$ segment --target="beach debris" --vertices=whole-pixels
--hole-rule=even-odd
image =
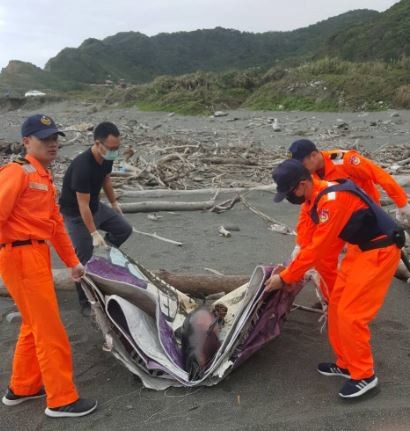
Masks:
[[[276,232],[287,235],[295,235],[295,234],[294,230],[283,224],[275,223],[270,226],[270,230],[271,230],[274,232]]]
[[[21,313],[19,312],[12,312],[7,314],[6,319],[8,323],[21,323],[22,319]]]
[[[239,226],[235,225],[225,225],[225,229],[232,232],[236,232],[240,231],[240,230]]]
[[[163,217],[159,215],[158,215],[155,213],[151,214],[148,214],[147,217],[149,220],[156,221],[160,220]]]
[[[0,153],[9,154],[18,154],[22,152],[23,148],[23,143],[11,141],[0,139]]]
[[[79,132],[85,132],[92,131],[94,130],[94,126],[92,123],[88,122],[80,122],[82,123],[72,125],[62,129],[63,132],[68,132],[72,131]]]
[[[227,113],[223,111],[215,111],[213,115],[214,118],[215,116],[215,118],[228,116],[228,113]]]
[[[218,229],[218,231],[221,237],[222,236],[228,238],[232,236],[231,232],[227,230],[224,226],[220,226]]]
[[[282,131],[277,118],[274,118],[273,123],[272,121],[272,125],[273,131],[278,132]]]
[[[252,207],[242,194],[240,197],[240,199],[243,205],[246,207],[253,213],[262,219],[269,224],[272,231],[282,233],[280,234],[296,235],[295,231],[285,224],[277,220],[276,220],[262,212]]]
[[[175,241],[158,235],[154,232],[153,234],[137,230],[137,229],[133,227],[133,232],[134,232],[141,235],[146,236],[165,242],[175,245],[180,246],[184,245],[183,244],[182,242]]]

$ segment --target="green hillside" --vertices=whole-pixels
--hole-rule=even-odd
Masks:
[[[102,40],[88,39],[78,48],[66,48],[55,57],[49,60],[45,69],[65,80],[90,83],[104,82],[107,78],[117,80],[122,78],[132,83],[147,82],[160,75],[180,75],[197,71],[220,71],[253,67],[269,68],[277,62],[292,59],[309,59],[333,35],[340,31],[345,31],[359,23],[368,23],[378,17],[378,12],[366,10],[357,10],[337,16],[302,29],[286,32],[251,33],[221,28],[188,32],[164,33],[151,37],[135,32],[120,33]]]
[[[353,61],[382,60],[387,61],[396,60],[403,56],[410,56],[410,0],[402,0],[383,13],[379,14],[375,19],[368,22],[353,26],[347,31],[340,32],[330,37],[323,50],[318,50],[318,56],[325,55],[337,56],[341,58]]]

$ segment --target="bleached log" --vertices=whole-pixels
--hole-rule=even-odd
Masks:
[[[211,200],[210,201],[190,202],[181,202],[159,201],[150,201],[130,203],[123,203],[120,205],[123,212],[126,213],[149,212],[170,211],[194,211],[209,210],[215,206],[215,201]]]
[[[148,198],[182,196],[191,195],[214,194],[217,192],[220,194],[233,193],[242,193],[254,191],[263,191],[272,192],[276,190],[276,185],[261,185],[249,188],[238,187],[226,188],[207,188],[201,189],[179,190],[163,189],[141,190],[129,190],[128,187],[126,191],[119,190],[117,193],[119,197],[123,197],[127,198],[134,197]]]

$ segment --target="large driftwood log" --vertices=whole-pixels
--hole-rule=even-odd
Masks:
[[[261,185],[256,187],[248,188],[239,187],[233,188],[210,188],[186,190],[155,189],[149,190],[119,190],[117,193],[119,197],[124,197],[128,198],[133,197],[148,198],[165,197],[169,197],[191,195],[197,195],[206,194],[213,195],[218,192],[219,194],[232,193],[241,193],[253,191],[276,191],[276,185]]]
[[[201,297],[223,292],[227,293],[248,282],[250,277],[247,275],[224,275],[185,273],[174,273],[164,270],[153,271],[153,273],[182,292],[197,297]],[[53,274],[56,290],[74,290],[74,283],[71,279],[67,269],[54,269]],[[7,291],[0,278],[0,296],[9,296]]]
[[[223,275],[195,274],[183,273],[179,274],[171,273],[165,270],[155,271],[156,275],[182,292],[190,295],[200,297],[223,292],[227,293],[248,282],[250,278],[248,275]]]
[[[122,210],[124,213],[143,212],[173,211],[188,211],[209,210],[215,206],[215,200],[208,200],[210,201],[190,202],[181,202],[159,201],[150,201],[130,203],[123,203],[120,205]]]

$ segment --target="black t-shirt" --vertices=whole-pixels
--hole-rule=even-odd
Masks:
[[[99,195],[105,178],[112,170],[113,162],[105,160],[101,165],[96,161],[90,148],[76,157],[71,163],[63,179],[63,184],[59,201],[61,212],[66,215],[76,216],[80,215],[76,194],[76,192],[90,194],[90,201],[89,206],[93,214],[98,210],[99,202]]]

